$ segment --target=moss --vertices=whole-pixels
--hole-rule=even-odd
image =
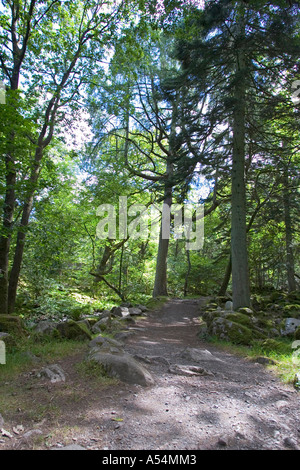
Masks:
[[[21,337],[25,336],[26,331],[22,320],[19,316],[3,314],[1,314],[0,317],[0,331],[5,332],[17,337],[21,336]]]
[[[92,336],[86,324],[82,322],[77,322],[73,320],[70,320],[66,322],[63,322],[57,325],[57,328],[62,337],[69,338],[67,339],[79,340],[92,339]]]
[[[202,315],[203,320],[209,323],[213,321],[216,318],[221,316],[221,312],[220,311],[212,310],[206,310]]]
[[[238,344],[249,345],[253,339],[252,330],[246,326],[236,322],[232,321],[227,318],[218,317],[214,319],[208,328],[208,332],[211,336],[215,336],[222,340],[229,341],[234,344]]]
[[[288,304],[283,307],[283,313],[286,314],[291,315],[292,313],[293,317],[296,313],[296,318],[299,314],[300,316],[300,305],[298,304]]]
[[[231,322],[230,328],[227,329],[227,332],[228,338],[232,343],[237,344],[242,344],[246,345],[250,344],[253,338],[251,329],[241,324],[242,323]]]
[[[294,339],[296,340],[300,340],[300,325],[296,330],[294,334]]]
[[[237,312],[233,312],[235,313],[231,313],[226,316],[227,319],[233,322],[238,323],[246,327],[250,328],[252,327],[252,323],[251,318],[247,315],[243,313]]]

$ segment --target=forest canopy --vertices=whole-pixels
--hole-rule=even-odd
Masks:
[[[297,291],[300,283],[300,254],[299,183],[300,145],[299,2],[284,1],[264,2],[259,0],[237,1],[77,0],[0,0],[0,216],[0,314],[29,312],[48,316],[105,307],[120,301],[144,302],[151,297],[226,295],[233,300],[233,308],[250,307],[254,294],[271,290]]]

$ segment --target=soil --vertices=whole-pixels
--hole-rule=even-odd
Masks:
[[[124,349],[139,359],[156,380],[154,386],[144,387],[117,382],[100,383],[97,377],[83,375],[77,366],[84,358],[85,350],[57,362],[65,372],[66,382],[52,383],[32,372],[21,374],[14,383],[1,384],[2,393],[10,393],[10,406],[5,410],[1,409],[0,421],[0,450],[37,450],[62,449],[69,445],[90,450],[174,450],[291,450],[300,448],[300,394],[291,386],[284,384],[265,366],[227,352],[197,337],[199,326],[199,309],[203,300],[174,300],[168,302],[159,310],[150,312],[133,326],[124,342]],[[190,354],[201,351],[202,361],[195,361]]]

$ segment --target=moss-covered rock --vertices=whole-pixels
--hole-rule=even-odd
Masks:
[[[235,322],[223,317],[216,317],[208,327],[209,333],[212,336],[217,336],[219,339],[231,342],[234,344],[243,344],[247,345],[250,344],[253,338],[251,329],[239,323]]]
[[[243,314],[252,317],[254,313],[253,310],[247,307],[241,307],[243,308],[239,308],[238,311],[239,312]]]
[[[10,334],[6,332],[0,332],[0,341],[3,341],[5,344],[6,350],[9,351],[10,351],[17,346],[17,341],[15,337],[14,337]]]
[[[226,315],[226,317],[227,319],[236,323],[238,323],[246,327],[251,328],[253,325],[253,323],[250,317],[247,315],[243,313],[239,312],[234,312]]]
[[[16,337],[22,336],[21,337],[25,336],[26,332],[26,330],[22,320],[20,317],[15,315],[1,314],[0,317],[0,331],[8,333]]]
[[[90,340],[92,339],[92,335],[86,323],[82,322],[81,321],[77,322],[73,320],[69,320],[69,321],[59,323],[57,326],[57,329],[61,336],[68,339],[77,340]]]
[[[294,339],[296,340],[300,340],[300,325],[296,330],[294,334]]]
[[[291,315],[296,318],[300,317],[300,305],[298,304],[288,304],[283,307],[283,314],[286,316],[291,316]]]

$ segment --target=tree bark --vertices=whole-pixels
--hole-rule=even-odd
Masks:
[[[230,254],[229,260],[227,264],[222,284],[218,293],[218,296],[225,296],[230,279],[232,270],[232,259]]]
[[[0,239],[0,314],[6,314],[8,311],[8,279],[9,257],[11,238],[13,223],[13,219],[15,204],[15,194],[16,172],[14,168],[14,162],[12,156],[6,155],[6,189],[3,212],[3,220],[2,227],[3,233]]]
[[[283,200],[284,204],[284,211],[285,233],[286,255],[286,265],[288,288],[289,292],[296,290],[295,269],[294,257],[293,250],[293,232],[291,214],[290,196],[289,185],[288,172],[285,168],[283,180],[284,186]]]
[[[13,313],[14,311],[18,284],[21,268],[24,250],[26,234],[26,228],[28,225],[33,204],[36,187],[40,171],[40,164],[43,154],[43,150],[41,147],[37,147],[35,154],[35,162],[30,179],[30,189],[28,193],[26,201],[23,208],[22,216],[19,230],[18,231],[16,245],[13,262],[9,277],[8,296],[8,313]]]
[[[235,102],[233,116],[233,151],[232,174],[232,195],[231,238],[232,272],[233,309],[237,309],[241,307],[250,307],[250,291],[248,265],[247,240],[246,231],[246,200],[245,179],[244,175],[245,171],[245,100],[246,94],[245,71],[245,54],[243,49],[244,31],[244,19],[242,10],[240,17],[238,27],[238,34],[241,40],[241,45],[237,51],[237,60],[234,90],[234,96]]]
[[[156,266],[155,280],[154,284],[153,293],[153,297],[164,296],[168,296],[167,281],[167,262],[169,242],[169,238],[168,234],[163,233],[168,223],[170,229],[170,210],[172,202],[172,189],[167,180],[165,188],[165,192],[163,206],[163,210],[161,222],[158,248]],[[172,170],[172,164],[167,164],[167,172],[168,176],[171,176]]]

